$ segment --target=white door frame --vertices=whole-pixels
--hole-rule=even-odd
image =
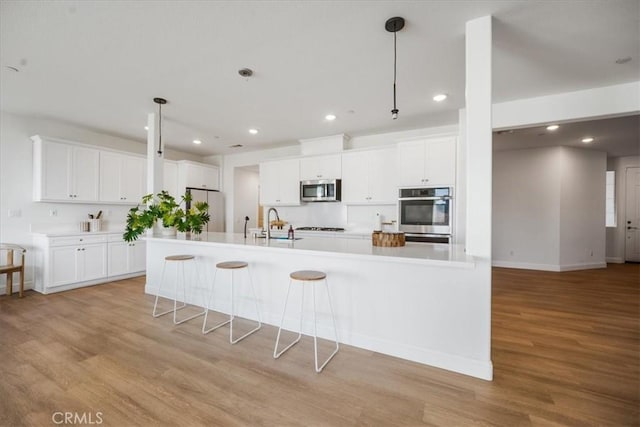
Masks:
[[[630,240],[640,241],[640,187],[636,183],[634,174],[640,174],[640,167],[627,167],[625,170],[624,182],[625,194],[624,207],[624,223],[622,224],[624,228],[624,257],[625,261],[640,262],[640,253],[630,253]]]

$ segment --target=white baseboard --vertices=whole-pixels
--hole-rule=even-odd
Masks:
[[[600,262],[598,263],[589,263],[575,264],[563,265],[559,266],[561,272],[570,271],[582,270],[593,269],[607,268],[606,262]]]
[[[484,361],[447,353],[436,351],[426,348],[414,346],[403,342],[398,342],[362,334],[342,329],[338,323],[338,330],[339,342],[345,344],[439,368],[463,374],[490,381],[493,379],[493,366],[491,360]],[[263,323],[278,327],[281,319],[281,313],[263,313],[261,315]],[[326,325],[318,325],[317,333],[319,337],[329,340],[334,338],[334,331]],[[284,330],[297,330],[299,324],[297,319],[285,318]],[[145,284],[145,294],[156,295],[157,287]],[[219,306],[212,309],[222,313],[228,313],[228,304],[223,302]],[[308,321],[303,324],[303,334],[310,334],[312,330],[312,323]],[[249,319],[256,320],[251,312],[236,314],[241,317]],[[168,297],[168,293],[162,292],[161,296]],[[199,305],[196,301],[188,302]]]
[[[622,264],[625,263],[624,259],[619,257],[607,257],[606,260],[607,264],[608,263]]]
[[[93,280],[68,284],[45,288],[44,291],[38,289],[34,289],[37,291],[44,294],[48,294],[71,290],[84,287],[97,285],[141,276],[147,274],[144,272],[137,272],[135,273],[126,274],[115,276],[111,276]]]
[[[606,268],[606,262],[591,263],[569,264],[560,265],[552,264],[538,264],[508,261],[496,260],[492,260],[492,266],[497,267],[520,269],[524,269],[544,271],[558,272],[582,270],[593,269]]]
[[[542,271],[553,271],[560,272],[560,265],[544,264],[539,264],[518,262],[497,260],[492,260],[492,266],[495,267],[511,268],[518,269],[541,270]]]
[[[24,291],[33,289],[33,281],[25,281],[24,286]],[[17,284],[15,279],[12,286],[14,294],[19,292],[20,285],[18,280]],[[2,284],[0,291],[0,295],[6,295],[6,284]]]

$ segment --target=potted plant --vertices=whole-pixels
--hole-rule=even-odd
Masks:
[[[176,202],[175,198],[166,191],[162,191],[156,195],[148,194],[142,198],[142,204],[130,209],[127,217],[126,228],[123,237],[125,241],[130,242],[135,240],[148,229],[152,229],[160,219],[163,227],[183,232],[192,232],[198,234],[202,232],[203,228],[210,220],[207,203],[200,201],[193,203],[189,209],[180,207],[192,201],[189,193],[182,196],[180,203]]]

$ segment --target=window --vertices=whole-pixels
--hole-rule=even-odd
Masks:
[[[606,227],[616,227],[616,215],[615,192],[615,171],[606,171],[606,204],[605,202],[606,209]]]

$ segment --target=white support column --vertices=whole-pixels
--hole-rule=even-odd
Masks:
[[[164,149],[162,154],[158,154],[160,130],[159,125],[159,116],[153,112],[148,115],[147,153],[147,194],[157,194],[163,189]]]
[[[486,16],[466,22],[466,73],[465,77],[466,91],[466,137],[467,181],[466,249],[468,254],[487,259],[491,259],[492,216],[491,212],[492,208],[492,16]]]

